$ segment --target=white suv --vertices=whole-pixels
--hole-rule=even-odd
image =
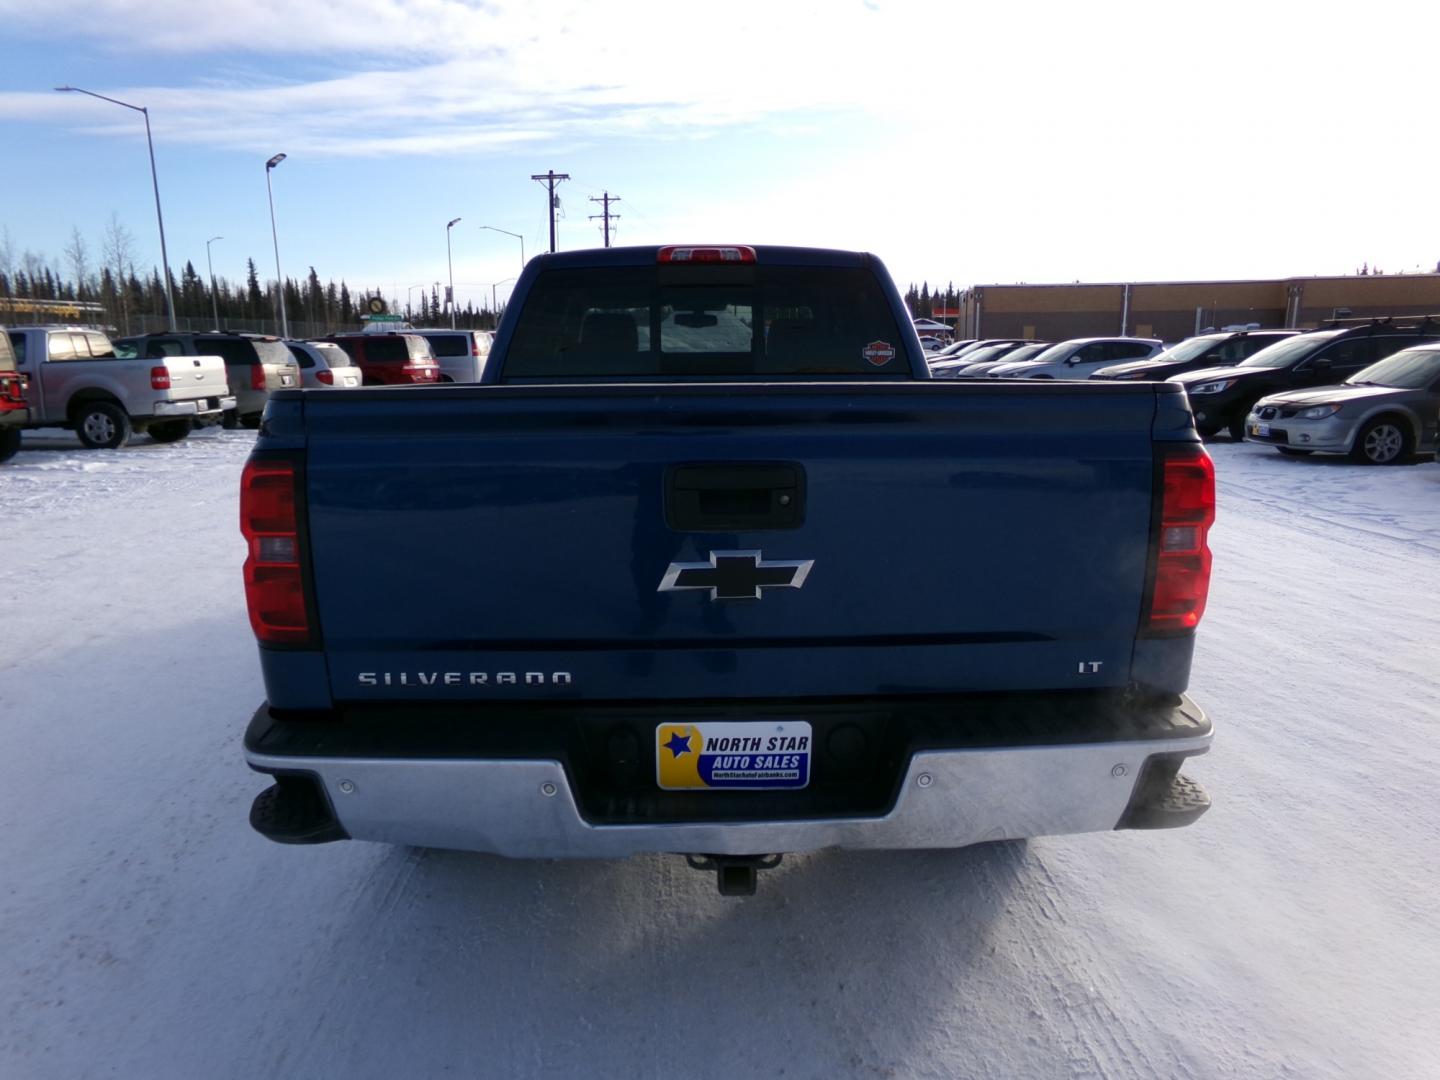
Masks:
[[[1114,337],[1071,339],[1054,345],[1027,361],[996,366],[987,373],[987,378],[1012,378],[1078,380],[1088,379],[1091,373],[1109,365],[1146,359],[1163,351],[1164,344],[1156,339]]]

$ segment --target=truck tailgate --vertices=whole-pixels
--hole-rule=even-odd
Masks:
[[[1151,520],[1154,393],[1147,385],[957,385],[923,383],[869,384],[493,386],[303,396],[307,495],[317,610],[336,701],[752,698],[1088,688],[1125,685],[1142,603]],[[735,527],[733,516],[753,509],[789,477],[794,480],[788,512],[758,528]],[[800,581],[783,588],[787,565],[809,563]],[[725,598],[756,585],[759,599]]]
[[[228,394],[227,374],[223,361],[218,355],[203,356],[172,356],[164,358],[163,363],[170,375],[170,388],[161,392],[163,400],[176,401],[187,401],[200,397],[218,397]]]

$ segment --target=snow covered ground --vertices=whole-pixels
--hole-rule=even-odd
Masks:
[[[709,1076],[1433,1078],[1440,1075],[1440,798],[1440,465],[1377,469],[1216,442],[1222,508],[1213,537],[1217,570],[1194,677],[1194,694],[1218,722],[1215,751],[1188,769],[1210,788],[1215,809],[1189,830],[1057,838],[949,853],[827,854],[788,858],[751,900],[725,900],[676,857],[593,863],[533,863],[351,843],[299,849],[270,845],[247,827],[248,802],[265,784],[242,765],[239,736],[262,692],[241,594],[234,489],[253,434],[211,430],[174,445],[85,453],[70,435],[34,438],[0,476],[0,857],[0,1076],[15,1080],[86,1077]]]

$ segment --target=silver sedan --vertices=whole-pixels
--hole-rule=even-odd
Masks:
[[[1366,464],[1394,464],[1409,460],[1416,453],[1434,453],[1437,445],[1437,424],[1440,420],[1440,343],[1427,343],[1407,348],[1366,368],[1339,385],[1296,390],[1260,398],[1245,420],[1245,441],[1275,446],[1282,454],[1307,455],[1314,452],[1343,453]]]

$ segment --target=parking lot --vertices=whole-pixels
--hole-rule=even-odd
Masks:
[[[1440,811],[1431,791],[1440,761],[1440,608],[1440,464],[1378,469],[1216,440],[1221,512],[1212,536],[1216,573],[1191,690],[1217,722],[1215,751],[1192,765],[1216,804],[1198,826],[1178,832],[1074,836],[946,853],[824,853],[787,859],[750,900],[725,899],[678,858],[546,863],[358,844],[289,849],[264,842],[245,822],[250,799],[264,784],[242,765],[239,734],[262,693],[241,591],[234,486],[253,433],[210,429],[179,443],[84,452],[70,433],[33,434],[0,477],[0,597],[25,618],[0,655],[0,708],[10,749],[0,764],[0,1073],[8,1077],[330,1075],[1186,1076],[1431,1077],[1440,1072],[1440,1024],[1431,999],[1440,953],[1433,927]]]

